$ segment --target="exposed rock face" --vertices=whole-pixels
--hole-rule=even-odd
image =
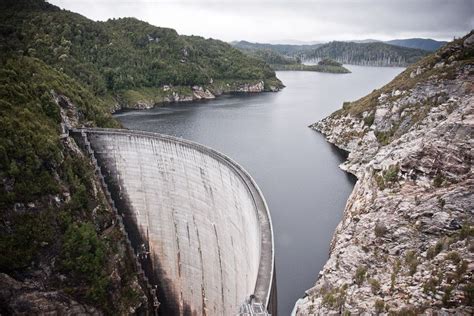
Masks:
[[[37,314],[60,315],[101,315],[103,314],[94,307],[79,303],[63,293],[59,291],[48,291],[38,286],[38,284],[23,282],[19,282],[6,274],[0,273],[0,302],[4,307],[8,306],[8,312],[17,315]]]
[[[241,92],[252,93],[260,92],[264,91],[264,82],[262,81],[257,82],[259,83],[253,84],[244,84],[239,87],[238,86],[237,92]]]
[[[166,85],[154,91],[155,97],[144,97],[138,101],[130,102],[125,101],[118,104],[112,108],[113,112],[126,108],[131,109],[149,109],[161,104],[182,102],[186,102],[215,99],[217,97],[224,94],[239,93],[258,93],[266,91],[273,92],[278,92],[284,86],[270,85],[267,88],[264,81],[246,82],[216,82],[212,81],[209,85],[201,86],[196,85],[191,87],[175,87],[168,85]]]
[[[474,180],[472,174],[472,135],[474,124],[474,32],[463,39],[456,40],[408,69],[388,85],[353,103],[345,104],[343,109],[312,126],[323,133],[330,142],[350,153],[342,168],[358,177],[358,181],[346,205],[344,216],[333,237],[329,259],[321,272],[315,286],[307,291],[307,295],[296,304],[296,313],[300,315],[349,313],[354,314],[437,314],[473,315],[474,227]]]

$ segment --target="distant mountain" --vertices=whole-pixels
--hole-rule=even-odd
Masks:
[[[438,41],[431,39],[415,38],[412,38],[408,39],[397,39],[384,42],[388,44],[404,47],[420,49],[428,51],[434,51],[443,46],[448,42],[444,41]]]
[[[380,42],[365,42],[371,40],[365,40],[359,43],[353,42],[338,42],[336,41],[324,44],[304,45],[294,45],[282,44],[274,45],[266,43],[252,43],[245,41],[233,42],[232,45],[244,52],[253,53],[250,55],[261,55],[259,57],[269,57],[276,58],[271,52],[283,55],[278,58],[289,58],[293,60],[309,61],[310,60],[320,60],[326,58],[332,59],[344,64],[368,65],[373,66],[406,66],[417,61],[428,53],[426,50],[403,47]],[[268,59],[262,58],[271,64],[276,64]]]
[[[424,50],[402,47],[379,42],[367,43],[339,42],[334,41],[317,47],[312,51],[305,53],[304,59],[309,60],[314,59],[316,60],[326,58],[333,59],[341,63],[347,64],[378,66],[406,66],[417,61],[429,53]]]
[[[174,29],[157,27],[134,18],[111,19],[105,22],[95,22],[75,13],[60,9],[44,1],[36,0],[3,0],[0,4],[1,31],[0,36],[0,53],[3,58],[14,58],[22,55],[36,58],[77,80],[91,90],[95,95],[121,105],[135,107],[145,102],[151,106],[156,103],[164,102],[171,98],[175,101],[178,94],[186,99],[193,96],[192,87],[202,86],[219,95],[223,92],[240,91],[243,86],[263,83],[265,90],[274,90],[281,87],[281,82],[276,78],[273,70],[260,59],[250,58],[245,54],[222,41],[194,36],[179,35]]]
[[[309,71],[333,73],[349,73],[350,71],[337,62],[328,60],[323,60],[316,65],[306,65],[301,62],[306,53],[317,48],[320,45],[293,45],[275,44],[277,45],[268,44],[252,43],[244,41],[233,42],[232,45],[251,57],[257,58],[262,60],[271,66],[275,70]]]
[[[231,45],[243,51],[271,50],[278,53],[288,57],[295,57],[299,55],[304,55],[306,51],[314,49],[324,44],[301,45],[285,44],[280,44],[258,43],[254,43],[246,41],[235,41],[230,43]]]
[[[364,39],[362,40],[353,40],[343,41],[345,42],[362,43],[368,43],[381,42],[380,40],[372,39]]]

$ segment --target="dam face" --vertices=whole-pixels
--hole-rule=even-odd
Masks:
[[[156,286],[160,303],[159,314],[167,315],[236,315],[240,307],[251,294],[275,315],[274,270],[274,254],[272,228],[267,206],[261,192],[248,174],[237,164],[222,154],[198,144],[164,135],[124,130],[87,129],[86,134],[113,200],[122,218],[133,247],[152,286]]]

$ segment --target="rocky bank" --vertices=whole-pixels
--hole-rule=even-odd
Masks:
[[[112,111],[114,112],[123,109],[149,109],[159,105],[170,103],[186,102],[215,99],[217,97],[224,94],[245,93],[277,92],[285,86],[279,81],[274,84],[265,83],[263,80],[251,82],[241,81],[217,81],[215,82],[211,80],[209,84],[204,86],[196,85],[189,87],[165,85],[160,88],[149,88],[138,91],[125,91],[115,98],[117,101]]]
[[[320,273],[317,282],[295,306],[296,315],[364,314],[415,315],[473,315],[474,285],[473,281],[474,261],[474,179],[472,175],[472,135],[474,124],[474,31],[466,36],[452,42],[408,68],[391,82],[382,88],[357,101],[344,103],[344,108],[311,126],[326,136],[329,142],[349,152],[348,160],[340,167],[357,176],[358,180],[344,210],[344,215],[333,236],[329,259]]]

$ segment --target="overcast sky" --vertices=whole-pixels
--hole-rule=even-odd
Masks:
[[[462,36],[474,28],[474,0],[311,0],[184,0],[49,0],[49,2],[69,10],[80,13],[93,20],[104,20],[121,17],[135,17],[157,26],[174,28],[181,34],[211,37],[227,41],[244,40],[259,42],[277,42],[345,40],[378,39],[383,40],[414,37],[427,37],[442,40],[450,40],[455,36]]]

